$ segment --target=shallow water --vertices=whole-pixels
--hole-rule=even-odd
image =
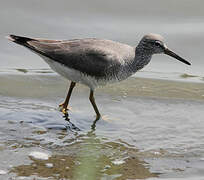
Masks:
[[[71,101],[72,108],[68,117],[64,117],[59,111],[57,106],[64,98],[68,82],[57,75],[46,70],[26,70],[26,73],[21,71],[17,73],[1,73],[0,78],[1,85],[0,90],[1,97],[0,108],[0,115],[1,119],[0,130],[1,135],[0,142],[1,159],[0,169],[4,172],[0,177],[5,178],[14,177],[18,179],[32,179],[36,177],[40,179],[58,179],[62,178],[81,179],[121,179],[170,178],[203,177],[204,153],[203,133],[204,123],[204,83],[181,82],[142,78],[131,78],[126,81],[98,89],[96,93],[96,99],[103,116],[99,121],[94,122],[94,113],[88,99],[89,89],[79,84],[74,92]],[[49,155],[49,159],[43,160],[30,156],[31,152],[43,152]]]
[[[114,179],[118,180],[131,179],[204,179],[204,144],[203,140],[204,118],[204,76],[203,71],[204,63],[203,58],[204,36],[204,13],[203,9],[204,1],[200,0],[175,0],[167,1],[159,0],[153,1],[125,0],[82,1],[78,0],[72,1],[68,0],[56,1],[24,0],[16,1],[9,0],[1,2],[0,11],[0,101],[0,179],[24,179],[28,180],[39,179],[94,179]],[[165,38],[167,46],[192,63],[192,66],[187,66],[169,57],[162,55],[155,55],[149,65],[128,80],[98,89],[95,95],[98,106],[103,115],[101,119],[96,122],[93,110],[88,99],[89,89],[81,85],[76,86],[71,101],[72,109],[66,117],[59,111],[58,106],[64,99],[68,86],[68,82],[56,74],[37,56],[26,49],[7,41],[4,37],[9,34],[16,34],[28,36],[55,39],[64,39],[92,37],[111,39],[136,46],[143,35],[151,32],[162,34]]]

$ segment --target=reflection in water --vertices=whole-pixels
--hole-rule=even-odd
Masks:
[[[70,120],[68,112],[65,113],[67,114],[63,114],[63,118],[66,119],[64,120],[68,122],[68,125],[66,126],[67,128],[67,130],[71,130],[72,132],[72,130],[79,131],[81,130],[73,124]]]
[[[127,143],[119,142],[115,142],[104,137],[101,137],[96,134],[96,124],[99,119],[95,119],[92,124],[90,130],[86,133],[82,132],[79,128],[72,123],[68,113],[62,117],[68,122],[67,130],[71,130],[68,132],[76,132],[73,137],[69,140],[69,144],[61,145],[63,146],[56,146],[52,151],[53,154],[48,159],[44,160],[37,159],[29,156],[31,163],[29,164],[25,164],[13,167],[10,171],[10,173],[15,173],[17,177],[21,176],[25,176],[31,178],[34,176],[37,178],[40,177],[58,179],[86,179],[90,180],[105,179],[115,179],[119,180],[128,179],[142,179],[150,177],[156,177],[158,174],[151,173],[148,167],[146,162],[138,159],[137,155],[138,151],[136,148],[128,146]],[[63,130],[60,130],[63,131],[55,134],[60,141],[66,143],[67,137],[71,135]],[[39,142],[45,149],[49,150],[51,147]],[[48,131],[44,133],[36,136],[48,135],[49,137],[50,132]],[[32,144],[36,144],[37,138],[32,139]]]
[[[67,149],[66,153],[63,154],[57,153],[53,155],[47,160],[42,160],[34,159],[30,157],[32,163],[28,165],[22,165],[14,167],[10,172],[14,173],[18,176],[26,176],[28,177],[34,175],[38,177],[51,177],[55,179],[86,179],[90,180],[105,179],[115,179],[119,180],[128,179],[142,179],[150,177],[156,177],[157,175],[150,172],[147,167],[147,163],[138,159],[136,154],[138,150],[132,148],[128,148],[123,145],[119,143],[113,142],[105,142],[98,137],[92,130],[85,135],[78,138],[78,142],[66,147]]]
[[[80,131],[80,128],[77,127],[70,121],[69,114],[67,111],[64,115],[63,113],[63,117],[69,124],[67,126],[67,130],[70,130],[73,131],[71,130]],[[91,126],[91,132],[95,131],[97,121],[101,119],[97,117],[96,118],[93,122]]]
[[[56,108],[57,103],[63,95],[62,93],[65,87],[65,83],[58,76],[52,75],[29,75],[29,73],[24,73],[27,75],[2,75],[0,79],[0,84],[5,85],[0,87],[1,102],[0,103],[0,151],[1,145],[5,145],[5,156],[1,156],[0,170],[5,169],[16,174],[16,176],[29,176],[28,178],[33,179],[33,176],[42,177],[57,179],[135,179],[153,177],[159,175],[151,172],[158,172],[169,175],[171,173],[177,173],[178,168],[183,169],[185,174],[189,168],[188,156],[198,157],[203,156],[203,147],[201,143],[203,127],[203,99],[204,85],[199,83],[185,83],[137,78],[131,78],[125,82],[109,86],[103,89],[99,89],[100,94],[97,98],[104,109],[103,112],[107,113],[111,118],[117,114],[117,118],[101,119],[93,121],[89,107],[87,107],[87,99],[82,97],[87,93],[85,88],[81,85],[75,93],[79,94],[72,102],[75,107],[83,107],[84,110],[76,109],[62,117],[62,115]],[[29,157],[30,152],[35,151],[48,151],[51,155],[48,160],[39,160]],[[173,156],[177,153],[183,157],[182,161],[178,160],[176,168]],[[198,159],[198,168],[203,167]],[[110,101],[111,98],[119,99],[119,101]],[[13,178],[14,174],[11,173],[7,175]],[[184,98],[183,100],[175,99],[176,98]],[[166,164],[166,159],[171,162]],[[127,97],[123,97],[125,91]],[[7,160],[8,163],[1,165]],[[151,166],[151,171],[147,168]]]

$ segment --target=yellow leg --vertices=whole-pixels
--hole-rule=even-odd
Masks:
[[[65,103],[60,104],[59,107],[60,107],[62,112],[65,114],[66,114],[68,109],[69,109],[68,106],[69,102],[72,92],[72,91],[76,84],[75,82],[71,82],[70,87],[66,98],[64,102]]]

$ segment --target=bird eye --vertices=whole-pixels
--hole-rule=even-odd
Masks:
[[[160,47],[161,45],[161,43],[157,41],[155,42],[155,46]]]

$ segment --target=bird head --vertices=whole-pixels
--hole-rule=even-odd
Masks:
[[[149,35],[145,35],[140,42],[140,43],[146,51],[152,54],[152,55],[155,54],[161,54],[163,53],[168,55],[188,65],[192,65],[190,63],[178,55],[168,48],[164,42],[164,38],[160,35],[156,34],[147,34]]]

